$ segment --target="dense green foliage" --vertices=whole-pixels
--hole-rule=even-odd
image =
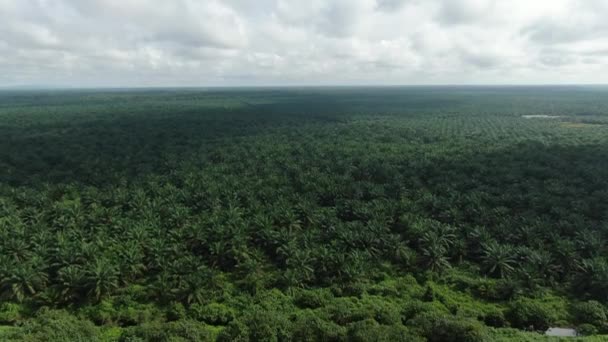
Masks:
[[[601,340],[608,328],[608,89],[575,87],[487,88],[345,88],[0,92],[0,340],[14,341],[291,341],[543,341],[542,331],[551,326],[579,327],[589,341]],[[542,119],[525,115],[557,116]]]

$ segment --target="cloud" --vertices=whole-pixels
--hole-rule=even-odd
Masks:
[[[539,44],[551,44],[570,43],[585,40],[593,40],[604,37],[608,34],[608,23],[603,18],[599,18],[594,14],[588,12],[585,16],[581,12],[562,18],[553,17],[549,18],[543,18],[532,23],[523,29],[523,33],[528,35],[530,39]]]
[[[378,10],[387,11],[391,11],[398,10],[405,6],[407,2],[412,1],[410,0],[377,0],[376,3],[376,7]]]
[[[115,29],[110,29],[105,32],[109,37],[120,36],[120,31],[128,33],[128,38],[145,42],[171,42],[177,45],[198,46],[212,46],[229,48],[245,46],[246,40],[244,22],[234,10],[218,1],[174,1],[156,2],[137,0],[126,1],[108,0],[81,0],[73,2],[75,7],[88,21],[102,25],[111,25]]]
[[[493,4],[493,1],[483,0],[443,0],[439,2],[439,10],[437,13],[437,18],[440,23],[447,25],[471,24],[483,19]]]
[[[608,2],[601,0],[510,0],[257,0],[182,0],[166,1],[144,0],[0,0],[0,85],[39,84],[98,86],[139,86],[297,84],[391,84],[605,82],[602,76],[608,73]]]

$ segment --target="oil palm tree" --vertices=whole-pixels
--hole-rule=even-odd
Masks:
[[[423,265],[433,272],[440,272],[445,269],[451,267],[449,260],[449,250],[453,244],[455,237],[452,227],[435,225],[430,229],[422,233],[419,243]]]
[[[440,272],[446,269],[451,267],[450,263],[447,257],[447,252],[444,246],[436,241],[432,241],[422,247],[421,254],[423,264],[426,268],[432,272]]]
[[[24,263],[7,262],[0,270],[0,293],[3,297],[21,302],[27,297],[34,296],[46,288],[48,281],[48,274],[44,271],[44,267],[40,259],[36,257],[29,261]]]
[[[110,294],[119,287],[119,268],[110,260],[106,258],[97,258],[90,264],[85,267],[84,281],[84,285],[88,290],[88,295],[92,298],[98,301]]]
[[[494,276],[498,276],[502,278],[506,277],[515,270],[516,260],[515,251],[513,247],[509,245],[499,244],[496,240],[483,245],[482,250],[483,250],[481,258],[482,265],[486,273]]]
[[[608,301],[608,263],[605,258],[597,257],[592,259],[585,259],[580,262],[573,280],[573,288],[577,291],[583,291],[587,293],[597,300],[604,301]]]
[[[78,301],[82,297],[85,279],[85,274],[82,268],[76,265],[69,265],[58,270],[56,280],[60,299],[67,303]]]

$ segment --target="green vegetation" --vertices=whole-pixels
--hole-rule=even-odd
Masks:
[[[485,88],[344,88],[0,92],[0,341],[548,341],[542,334],[548,326],[577,327],[584,336],[576,341],[602,341],[608,333],[608,89],[575,87]]]

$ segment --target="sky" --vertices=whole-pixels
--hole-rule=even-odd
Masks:
[[[215,86],[350,85],[512,84],[608,84],[608,0],[170,0],[0,0],[0,87],[25,86],[96,87]]]

